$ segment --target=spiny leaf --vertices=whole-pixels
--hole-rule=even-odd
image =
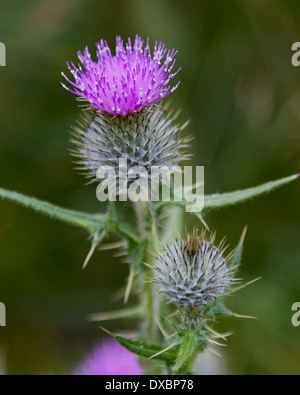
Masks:
[[[220,299],[216,301],[210,309],[209,312],[209,316],[214,318],[220,316],[228,317],[232,317],[236,316],[236,314],[229,310],[225,305],[224,300]]]
[[[233,269],[232,278],[234,278],[238,268],[241,262],[243,252],[244,242],[247,230],[247,227],[245,227],[242,233],[239,243],[236,248],[234,254],[228,263],[228,267]],[[209,316],[214,318],[218,316],[237,317],[242,317],[228,309],[225,305],[224,298],[220,298],[213,304],[209,310]],[[241,286],[236,288],[229,291],[228,294],[232,294],[237,292],[252,284],[258,280],[254,280],[246,284],[241,285]]]
[[[243,231],[239,242],[235,250],[234,254],[230,260],[229,259],[228,266],[230,268],[236,268],[236,269],[240,266],[242,258],[244,246],[244,243],[247,231],[247,227],[245,227]],[[235,269],[233,275],[237,272],[236,271]]]
[[[298,179],[300,175],[293,175],[293,176],[285,178],[275,181],[266,183],[262,185],[252,188],[237,191],[229,193],[217,194],[205,196],[205,203],[203,211],[206,211],[212,209],[221,208],[245,202],[246,201],[273,191]]]
[[[133,244],[134,246],[140,244],[140,238],[138,234],[125,222],[124,221],[119,212],[117,209],[117,206],[115,202],[111,201],[108,206],[109,212],[109,216],[111,221],[114,225],[116,229],[115,229],[119,234],[123,236],[127,239],[129,243]]]
[[[22,194],[16,192],[10,191],[0,188],[0,197],[8,200],[18,204],[24,207],[29,208],[36,212],[47,216],[54,219],[76,226],[83,228],[89,232],[93,237],[98,234],[100,230],[104,228],[107,221],[107,215],[97,214],[95,215],[68,209],[63,208],[41,200],[31,197],[26,196]]]
[[[182,341],[181,345],[180,350],[177,357],[175,367],[174,365],[173,372],[175,373],[179,371],[182,367],[192,359],[199,346],[199,340],[197,334],[193,331],[188,331],[185,335]]]
[[[298,174],[275,181],[266,183],[259,186],[247,189],[235,191],[234,192],[210,195],[206,195],[204,199],[204,206],[201,212],[195,212],[196,215],[202,217],[202,214],[214,209],[223,208],[238,204],[243,203],[254,198],[258,197],[276,190],[277,189],[294,181],[300,177],[300,175]],[[180,202],[170,201],[172,202],[161,202],[156,205],[156,209],[159,214],[162,209],[168,206],[178,206],[183,208],[192,203],[184,201]]]
[[[91,214],[74,210],[63,208],[42,200],[15,192],[0,188],[0,197],[30,209],[40,214],[48,216],[49,218],[58,220],[74,226],[80,227],[86,230],[90,235],[92,239],[92,249],[95,249],[109,232],[114,230],[114,229],[127,239],[133,243],[139,244],[139,240],[138,235],[119,218],[109,218],[109,216],[105,214]]]
[[[211,308],[209,312],[209,317],[211,317],[214,319],[219,316],[228,317],[242,318],[249,319],[257,319],[254,317],[245,315],[241,315],[234,312],[233,312],[226,307],[224,301],[224,300],[219,299],[221,300],[216,301],[215,303]]]
[[[161,353],[164,349],[164,347],[157,345],[152,344],[141,341],[129,339],[115,334],[111,334],[119,343],[121,345],[131,352],[132,352],[142,357],[149,359],[151,358],[164,361],[170,363],[174,363],[177,357],[177,353],[175,349],[167,349],[165,352]]]

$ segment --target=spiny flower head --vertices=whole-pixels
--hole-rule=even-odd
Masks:
[[[128,172],[136,166],[145,168],[150,176],[152,166],[167,166],[170,168],[177,165],[185,156],[182,151],[189,139],[180,138],[180,132],[185,126],[179,127],[175,121],[176,117],[155,106],[151,106],[144,111],[143,116],[134,115],[132,120],[118,116],[112,119],[101,113],[97,114],[85,112],[79,126],[75,128],[75,135],[76,139],[73,141],[77,147],[73,154],[78,158],[79,169],[83,171],[85,175],[93,181],[97,180],[96,176],[97,170],[101,167],[111,167],[119,171],[119,159],[127,159]]]
[[[172,73],[175,63],[176,50],[167,50],[164,44],[156,42],[152,56],[148,38],[145,48],[141,37],[137,36],[133,47],[130,38],[125,46],[120,36],[116,38],[116,54],[113,55],[106,41],[102,40],[96,44],[97,50],[97,61],[93,61],[88,48],[83,52],[78,52],[78,57],[81,63],[77,66],[73,63],[66,63],[75,81],[71,81],[63,72],[62,75],[72,87],[67,87],[62,84],[68,91],[86,100],[96,111],[117,115],[125,116],[139,111],[143,108],[159,101],[170,94],[178,87],[179,83],[173,88],[169,85],[171,80],[179,71]]]
[[[187,235],[186,240],[177,240],[172,246],[165,246],[163,253],[157,256],[155,267],[156,276],[154,282],[158,284],[161,291],[171,303],[175,304],[178,308],[182,309],[183,319],[185,323],[196,325],[202,320],[205,309],[220,297],[224,296],[233,281],[231,277],[232,272],[227,265],[229,257],[224,257],[224,241],[217,248],[214,244],[216,235],[212,235],[210,239],[206,238],[205,231],[199,237],[196,230],[192,235]]]

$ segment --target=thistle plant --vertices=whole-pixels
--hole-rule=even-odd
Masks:
[[[211,211],[244,202],[272,191],[297,179],[299,174],[245,190],[204,196],[204,206],[196,212],[191,212],[199,221],[198,226],[184,234],[181,223],[183,213],[189,203],[186,199],[179,202],[175,199],[165,201],[160,197],[154,201],[142,199],[130,202],[134,214],[127,218],[123,213],[122,199],[116,199],[124,192],[119,181],[119,160],[126,160],[129,174],[137,167],[143,167],[148,177],[153,167],[175,167],[190,156],[186,153],[188,139],[181,134],[185,126],[178,125],[176,118],[161,101],[177,89],[179,82],[174,82],[179,71],[175,66],[177,52],[157,43],[152,52],[149,39],[146,43],[137,35],[133,46],[129,38],[126,45],[118,36],[114,55],[105,40],[101,40],[96,46],[96,56],[94,60],[87,47],[84,52],[78,52],[79,64],[68,63],[69,76],[63,73],[64,87],[78,98],[80,103],[81,119],[73,129],[74,154],[78,163],[78,169],[92,181],[99,183],[98,170],[103,167],[115,169],[115,176],[109,182],[117,181],[115,198],[108,202],[106,212],[93,214],[63,208],[18,193],[0,189],[0,196],[53,218],[87,230],[91,244],[91,249],[84,263],[84,267],[106,237],[114,232],[120,240],[129,265],[129,273],[124,292],[124,304],[132,303],[130,297],[133,293],[139,296],[139,304],[118,311],[95,314],[89,318],[94,321],[134,318],[139,320],[138,328],[128,338],[115,333],[109,333],[121,346],[140,357],[140,362],[146,374],[192,374],[194,358],[211,345],[216,346],[227,337],[215,331],[215,319],[220,316],[238,316],[225,307],[225,298],[250,284],[239,283],[237,272],[241,262],[245,232],[231,254],[224,240],[218,243],[216,233],[204,232],[203,227],[208,227],[205,215]],[[125,353],[121,356],[134,363],[134,372],[140,371],[131,355]],[[140,175],[136,175],[129,183],[133,183]]]

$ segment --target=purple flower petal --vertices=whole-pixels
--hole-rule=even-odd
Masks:
[[[99,111],[122,116],[137,112],[149,105],[156,103],[170,94],[178,87],[179,83],[174,87],[169,86],[170,81],[180,70],[172,73],[175,63],[176,50],[167,50],[164,44],[156,42],[152,57],[148,38],[145,48],[142,38],[137,35],[133,47],[129,38],[125,48],[121,37],[116,38],[116,55],[112,55],[111,51],[106,41],[102,40],[96,44],[97,50],[97,63],[92,60],[88,47],[83,52],[77,52],[80,62],[77,66],[67,63],[69,70],[73,77],[73,81],[63,73],[61,74],[71,86],[61,85],[72,93],[88,101],[92,107]]]
[[[124,348],[117,342],[114,340],[108,340],[97,346],[91,354],[87,357],[83,363],[73,374],[74,375],[92,376],[99,375],[143,375],[143,370],[138,361],[138,357]]]

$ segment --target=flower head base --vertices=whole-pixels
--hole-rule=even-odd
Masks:
[[[155,283],[159,284],[160,290],[170,302],[174,304],[181,309],[184,323],[189,327],[198,325],[202,321],[205,309],[220,297],[224,296],[233,281],[230,275],[231,271],[227,265],[228,258],[224,258],[224,242],[218,247],[214,246],[215,236],[213,235],[210,240],[206,240],[204,232],[199,237],[196,231],[191,235],[187,235],[186,240],[177,240],[174,245],[165,247],[163,253],[157,257],[155,269],[156,273]]]
[[[84,117],[79,125],[75,130],[75,143],[77,148],[74,154],[79,159],[78,163],[86,176],[96,182],[97,170],[102,167],[110,167],[115,169],[118,177],[119,165],[120,159],[127,159],[128,172],[137,166],[145,168],[150,176],[153,166],[167,166],[170,168],[177,165],[185,156],[182,151],[190,139],[181,139],[180,132],[184,128],[177,125],[175,121],[176,117],[172,117],[172,113],[166,114],[163,109],[152,106],[147,109],[141,118],[139,115],[133,115],[132,121],[127,118],[117,117],[110,119],[103,114],[92,114],[86,111]]]
[[[106,41],[102,40],[97,44],[97,62],[93,61],[88,48],[85,49],[84,53],[78,52],[78,57],[81,63],[77,67],[73,64],[66,63],[75,81],[71,81],[63,72],[63,76],[72,87],[70,88],[62,84],[64,88],[87,101],[96,111],[117,115],[126,116],[139,111],[143,108],[159,101],[170,94],[178,87],[179,83],[173,88],[169,85],[171,80],[179,71],[172,73],[175,63],[176,50],[168,51],[163,43],[155,44],[154,53],[152,57],[148,38],[145,48],[142,39],[137,35],[133,47],[129,38],[125,48],[121,37],[116,38],[116,54],[112,55],[111,51]]]

